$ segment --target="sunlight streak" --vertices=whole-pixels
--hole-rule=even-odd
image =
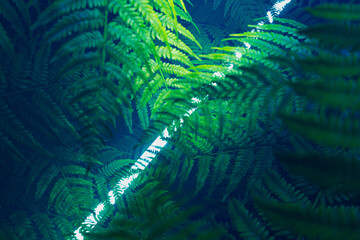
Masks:
[[[149,148],[145,151],[131,168],[133,170],[144,170],[153,159],[156,155],[168,142],[162,139],[170,137],[167,128],[163,131],[162,136],[157,137],[155,141],[151,144]],[[75,231],[72,239],[80,240],[84,240],[83,236],[80,232],[83,226],[93,228],[101,218],[100,212],[105,209],[105,204],[101,203],[94,209],[94,213],[90,214],[85,220],[79,228]],[[111,190],[108,194],[109,198],[110,204],[114,205],[116,200],[115,196],[114,191],[119,195],[123,194],[130,185],[133,180],[138,177],[139,173],[136,173],[127,178],[122,179],[118,182],[116,190]],[[280,0],[275,3],[271,10],[267,12],[267,17],[270,23],[274,22],[273,21],[273,17],[277,17],[285,7],[292,0]],[[215,77],[226,77],[222,72],[216,72],[212,75]],[[235,52],[236,59],[240,59],[243,55],[239,52]],[[188,116],[192,114],[197,108],[193,108],[188,111]],[[249,49],[252,46],[248,43],[244,42],[245,47]],[[192,100],[197,103],[202,101],[194,97]],[[230,71],[233,67],[232,63],[228,68]],[[261,21],[257,25],[262,25],[265,23]],[[180,118],[180,123],[182,120]]]

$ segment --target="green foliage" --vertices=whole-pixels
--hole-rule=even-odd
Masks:
[[[0,68],[0,101],[1,105],[0,130],[2,180],[10,183],[2,187],[3,197],[0,202],[4,225],[10,225],[9,231],[0,231],[3,235],[13,239],[56,239],[69,238],[74,231],[93,210],[99,200],[109,204],[108,193],[121,178],[129,176],[129,169],[137,154],[131,154],[130,141],[119,143],[119,149],[126,150],[127,154],[104,144],[111,138],[115,128],[124,122],[131,132],[138,132],[138,128],[132,124],[135,112],[144,129],[149,126],[154,101],[159,93],[169,86],[167,82],[181,77],[191,64],[189,56],[197,57],[190,48],[178,38],[178,34],[197,42],[191,33],[178,22],[175,10],[179,10],[180,18],[192,21],[182,1],[150,1],[100,1],[96,0],[74,1],[62,0],[41,2],[37,1],[20,1],[6,0],[0,6],[0,51],[7,60]],[[141,96],[147,92],[148,96],[141,100]]]
[[[300,204],[282,203],[271,201],[264,201],[261,199],[257,199],[256,202],[273,223],[281,225],[281,226],[309,239],[340,239],[344,238],[349,239],[358,239],[360,233],[357,227],[359,223],[358,215],[359,210],[358,207],[348,207],[342,206],[338,207],[325,207],[323,206],[315,208],[308,205],[301,206]]]
[[[307,47],[312,50],[305,54],[294,54],[288,70],[295,72],[302,77],[291,79],[288,84],[296,94],[303,98],[309,108],[304,108],[296,114],[292,113],[287,109],[283,109],[279,115],[291,132],[298,134],[312,141],[316,148],[305,151],[295,144],[295,152],[277,151],[276,156],[286,167],[290,172],[305,179],[306,184],[318,192],[315,200],[304,202],[298,199],[291,200],[286,197],[279,200],[268,199],[254,195],[254,201],[259,210],[273,225],[308,239],[358,239],[360,235],[357,229],[358,221],[357,216],[358,206],[357,201],[359,192],[355,183],[359,174],[358,165],[357,141],[358,133],[358,121],[357,116],[359,109],[357,105],[358,60],[356,53],[358,42],[355,38],[358,24],[355,20],[359,18],[352,15],[352,11],[356,12],[359,6],[341,5],[323,5],[309,10],[316,16],[332,20],[301,30],[300,33],[311,39]],[[265,184],[273,184],[268,178]],[[277,195],[275,190],[269,188],[273,194]],[[351,100],[347,99],[354,94]],[[327,149],[321,145],[329,146]]]
[[[336,189],[337,191],[350,192],[358,192],[358,187],[356,183],[357,174],[359,171],[359,162],[354,158],[347,155],[322,155],[318,153],[295,153],[297,154],[284,153],[278,152],[277,156],[280,161],[284,162],[291,171],[302,175],[311,182],[316,184],[323,189]]]
[[[2,186],[0,239],[68,239],[89,214],[95,217],[94,208],[100,200],[106,208],[97,218],[102,220],[94,228],[83,226],[82,231],[88,239],[261,239],[359,239],[358,187],[359,79],[358,5],[331,4],[310,8],[310,12],[325,21],[309,27],[290,19],[274,19],[274,24],[252,25],[242,33],[236,33],[213,24],[195,24],[182,0],[117,0],[51,1],[47,3],[6,0],[0,5],[0,51],[7,60],[0,68],[0,150],[0,179],[10,184]],[[213,8],[224,8],[225,25],[238,29],[254,18],[265,15],[266,2],[228,1],[212,1]],[[148,139],[162,131],[166,125],[169,133],[168,144],[145,171],[138,173],[130,169],[142,148],[131,153],[132,145],[145,146]],[[132,136],[114,136],[116,126],[126,125],[130,133],[138,133],[137,122],[146,130],[141,143]],[[139,174],[124,194],[118,183],[119,179]],[[209,11],[195,12],[193,18],[209,19]],[[108,191],[114,189],[117,205],[109,204]],[[119,141],[112,143],[112,137],[119,137]]]
[[[266,230],[265,226],[260,223],[259,219],[256,219],[244,206],[241,202],[235,199],[233,199],[229,204],[229,211],[231,215],[233,220],[233,224],[235,225],[238,232],[239,232],[239,236],[245,239],[273,239],[275,238],[269,236],[269,232]]]
[[[191,216],[197,213],[201,210],[200,206],[193,206],[188,208],[184,208],[184,201],[176,200],[174,194],[168,190],[168,186],[164,185],[166,170],[159,168],[155,170],[145,170],[137,179],[132,182],[130,189],[126,191],[126,194],[118,198],[117,206],[120,210],[112,220],[109,226],[96,227],[94,232],[87,234],[88,239],[178,239],[219,239],[222,234],[221,229],[209,229],[209,224],[204,221],[191,221]]]

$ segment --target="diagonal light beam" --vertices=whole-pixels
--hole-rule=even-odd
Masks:
[[[162,136],[157,137],[155,141],[151,144],[149,148],[145,151],[131,168],[131,169],[136,170],[144,170],[148,164],[152,161],[155,156],[154,152],[160,151],[167,143],[163,138],[169,136],[167,129],[165,129],[162,134]],[[74,233],[75,239],[79,240],[83,240],[84,238],[80,232],[83,226],[87,226],[93,228],[101,219],[100,212],[104,209],[105,205],[104,203],[100,203],[94,210],[94,213],[89,215],[78,229]],[[267,13],[267,16],[269,23],[273,23],[273,18],[278,16],[283,10],[287,4],[291,2],[291,0],[278,0],[274,5]],[[137,177],[139,173],[136,173],[127,178],[120,180],[117,185],[120,190],[117,194],[123,194],[125,190],[129,187],[130,183]],[[109,193],[110,203],[114,205],[116,200],[115,198],[113,189]],[[219,77],[224,76],[223,73],[216,72],[212,75]],[[197,109],[192,109],[188,111],[188,115],[190,115]],[[247,48],[251,48],[251,45],[248,43],[244,43]],[[236,52],[236,57],[241,58],[241,54]],[[264,24],[262,21],[257,24],[260,25]],[[230,70],[234,65],[229,65]],[[197,99],[193,99],[193,101],[200,101]]]

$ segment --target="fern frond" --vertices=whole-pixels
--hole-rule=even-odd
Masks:
[[[213,163],[214,172],[211,174],[211,179],[210,188],[208,192],[209,197],[213,192],[214,192],[216,187],[224,181],[227,176],[227,171],[229,167],[230,163],[231,155],[221,153],[217,155]]]
[[[263,177],[266,172],[267,169],[271,168],[271,166],[274,160],[273,153],[273,151],[271,147],[261,147],[255,154],[255,162],[253,166],[253,170],[250,177],[250,182],[255,181]]]
[[[155,75],[153,79],[149,82],[149,87],[145,88],[142,94],[140,101],[140,106],[145,106],[145,105],[161,87],[163,83],[162,82],[160,75]],[[164,89],[159,94],[158,92],[158,96],[156,100],[153,104],[152,112],[156,112],[157,110],[158,102],[160,107],[160,104],[162,104],[162,99],[168,95],[169,95],[169,91],[168,91]]]
[[[176,35],[168,30],[166,31],[168,38],[168,40],[169,44],[175,46],[181,50],[182,50],[192,56],[199,60],[201,59],[194,53],[192,48],[191,48],[180,39],[177,38]]]
[[[142,106],[139,104],[137,104],[136,107],[137,113],[139,117],[140,123],[143,129],[147,129],[148,128],[150,124],[149,120],[148,105]]]
[[[321,5],[306,9],[313,15],[324,19],[337,20],[359,20],[360,18],[360,5],[356,4],[321,4]]]
[[[65,238],[73,234],[73,226],[70,220],[65,218],[61,216],[57,216],[53,218],[53,224],[59,228],[64,238]]]
[[[59,126],[68,131],[75,136],[79,136],[78,135],[73,124],[71,124],[67,117],[65,115],[63,111],[47,92],[41,89],[39,89],[33,97],[35,103],[37,103],[43,114],[48,117],[50,122],[55,123]]]
[[[309,27],[299,31],[299,33],[307,36],[313,38],[320,40],[320,45],[324,45],[330,50],[337,46],[344,48],[350,47],[356,50],[359,49],[359,43],[358,39],[360,34],[359,25],[349,22],[336,22],[332,23],[326,23]]]
[[[173,19],[166,15],[164,15],[159,18],[159,19],[165,23],[168,29],[169,28],[171,30],[175,29],[182,35],[188,39],[194,42],[200,49],[201,47],[201,45],[200,44],[189,30],[188,30],[180,24],[174,21]]]
[[[74,74],[77,72],[81,71],[81,67],[98,66],[101,61],[100,54],[97,52],[89,52],[84,54],[75,56],[63,66],[63,67],[59,72],[57,76],[57,78],[63,78],[67,77],[72,74]]]
[[[21,150],[17,147],[15,143],[6,136],[8,134],[4,134],[4,132],[0,131],[0,135],[1,147],[2,153],[4,153],[4,155],[7,155],[12,157],[17,160],[17,161],[22,162],[25,160],[24,156],[21,152]]]
[[[360,62],[357,55],[351,55],[347,57],[343,56],[338,56],[322,54],[321,56],[317,57],[310,57],[303,59],[299,59],[298,61],[303,69],[306,71],[313,72],[317,73],[322,76],[327,77],[352,76],[359,76],[360,72],[359,68]]]
[[[110,11],[119,16],[125,24],[126,23],[133,30],[142,38],[146,38],[146,30],[145,28],[146,24],[143,18],[133,5],[126,3],[128,2],[123,0],[121,1],[112,1],[110,2],[108,7]]]
[[[122,111],[122,115],[125,121],[126,126],[128,127],[129,131],[132,135],[133,131],[132,115],[133,109],[122,105],[121,107]]]
[[[1,38],[0,43],[0,49],[5,52],[8,57],[14,62],[16,61],[16,55],[14,46],[12,43],[12,42],[3,26],[1,22],[0,25],[0,34]]]
[[[99,169],[99,172],[104,176],[110,179],[116,178],[121,180],[123,172],[122,174],[121,169],[125,172],[129,170],[131,166],[135,163],[135,160],[131,159],[123,159],[119,156],[120,152],[119,150],[115,149],[107,148],[107,149],[102,151],[102,152],[98,157],[99,161],[103,162],[107,162],[107,164],[106,164]]]
[[[41,154],[45,154],[46,155],[51,156],[51,153],[45,149],[44,148],[41,143],[37,141],[33,135],[23,124],[19,118],[18,118],[4,101],[0,100],[1,104],[1,105],[0,109],[4,117],[0,119],[1,123],[2,121],[1,127],[0,129],[9,136],[7,139],[10,137],[25,146],[30,146]]]
[[[282,162],[293,172],[302,176],[303,176],[311,182],[319,186],[324,189],[335,189],[339,191],[350,192],[356,192],[359,186],[356,184],[360,167],[359,162],[354,158],[343,155],[333,156],[320,154],[315,152],[291,154],[292,153],[277,152],[276,155],[279,159]]]
[[[71,54],[75,52],[80,52],[83,50],[90,48],[97,48],[104,42],[102,34],[99,31],[95,30],[94,31],[90,31],[80,34],[64,44],[64,45],[59,48],[54,59],[51,60],[55,62],[58,59],[64,56]]]
[[[18,36],[25,38],[26,31],[26,27],[28,27],[30,23],[28,22],[24,23],[19,13],[24,14],[26,17],[27,15],[26,20],[30,20],[28,18],[28,13],[29,15],[28,9],[16,9],[9,0],[4,0],[6,1],[3,1],[0,7],[0,15],[4,18],[5,18],[8,23]],[[3,28],[2,24],[1,23],[0,33],[2,32]],[[2,39],[3,41],[6,42],[6,39]],[[6,37],[6,35],[2,35],[2,37]],[[12,49],[8,49],[6,50],[10,50]]]
[[[196,184],[194,196],[196,194],[204,187],[207,180],[209,176],[210,168],[211,164],[213,161],[213,157],[211,156],[200,156],[198,160],[197,159],[198,165],[198,172],[196,178]]]
[[[35,213],[37,214],[32,215],[32,219],[37,226],[42,236],[43,237],[48,239],[55,238],[56,238],[57,234],[55,230],[55,228],[50,218],[45,214],[39,213]]]
[[[38,237],[37,236],[33,227],[33,225],[30,217],[25,212],[19,211],[12,214],[11,213],[10,219],[12,223],[16,226],[20,226],[15,229],[15,233],[17,237],[17,238],[21,239],[23,238],[34,239],[34,240]]]
[[[46,172],[42,174],[42,176],[37,182],[37,190],[35,194],[38,201],[42,197],[46,190],[48,190],[49,186],[56,177],[59,172],[59,170],[55,165],[51,165],[50,167],[46,169]]]
[[[284,24],[285,24],[289,25],[298,29],[303,29],[307,27],[304,23],[303,25],[302,23],[291,19],[281,18],[274,18],[274,21],[277,22]]]
[[[306,37],[298,34],[299,29],[288,26],[286,26],[279,24],[265,24],[263,25],[250,25],[248,26],[259,30],[265,30],[275,32],[285,33],[301,39]]]
[[[236,34],[232,34],[229,36],[238,37],[242,37],[259,38],[268,41],[276,43],[286,48],[289,48],[294,49],[296,45],[297,47],[299,44],[299,40],[295,39],[294,37],[288,36],[282,34],[271,32],[246,32],[248,33]],[[228,40],[237,40],[231,38]]]
[[[142,15],[150,25],[152,27],[153,27],[156,32],[160,37],[160,40],[166,43],[166,44],[169,49],[169,44],[167,39],[167,35],[164,27],[158,16],[151,5],[150,5],[148,0],[143,0],[137,1],[131,0],[130,3],[134,5],[134,6]]]
[[[171,60],[176,60],[188,66],[193,66],[189,59],[187,55],[176,49],[170,47],[171,51],[171,53],[168,52],[168,48],[167,48],[163,46],[156,46],[155,48],[158,53],[160,57]]]
[[[357,227],[360,222],[359,215],[359,211],[358,207],[348,207],[344,206],[328,207],[319,207],[314,209],[308,205],[293,204],[281,203],[273,201],[265,201],[257,197],[256,204],[264,211],[264,215],[273,223],[281,226],[292,231],[292,232],[308,238],[312,238],[334,240],[344,238],[354,240],[360,238],[360,232]]]
[[[77,10],[85,9],[87,7],[92,8],[97,7],[101,7],[105,6],[105,1],[93,0],[74,1],[70,0],[58,0],[54,2],[43,11],[36,22],[32,25],[32,29],[35,29],[39,27],[47,24],[61,17]]]
[[[183,76],[189,74],[190,72],[189,70],[185,69],[185,68],[178,65],[167,63],[163,62],[160,66],[154,64],[155,69],[160,69],[164,71],[165,73],[172,74],[179,76]]]
[[[68,15],[66,15],[60,19],[49,29],[44,36],[44,40],[45,39],[51,42],[57,41],[65,37],[73,34],[77,32],[81,32],[83,31],[96,29],[104,25],[104,16],[100,11],[96,9],[91,10],[87,9],[82,11],[74,12]]]
[[[275,171],[269,170],[267,170],[266,173],[263,178],[265,185],[269,188],[270,192],[278,198],[279,198],[281,202],[291,203],[292,202],[300,202],[306,204],[310,203],[307,197],[300,191],[290,184]]]
[[[186,158],[183,162],[181,169],[181,173],[180,171],[179,176],[181,184],[184,184],[189,177],[191,172],[192,171],[194,166],[195,160],[191,158]]]
[[[182,4],[178,4],[176,1],[175,3],[175,8],[176,14],[180,19],[185,21],[188,22],[192,23],[194,26],[195,24],[193,21],[192,16],[186,11],[187,10],[180,5]]]
[[[235,225],[236,229],[239,233],[240,237],[248,240],[263,239],[275,239],[269,235],[269,231],[267,230],[265,225],[261,223],[259,219],[256,218],[240,201],[236,199],[232,199],[228,206],[228,210],[230,214],[232,219],[232,223]]]
[[[239,185],[240,183],[251,170],[255,162],[255,155],[253,150],[249,148],[238,152],[238,154],[234,160],[233,159],[234,162],[232,166],[231,164],[231,172],[229,178],[228,176],[228,181],[224,196],[223,195],[222,202],[223,202],[230,196]]]
[[[353,81],[340,80],[330,81],[323,79],[311,81],[301,81],[292,83],[288,83],[298,94],[306,97],[310,99],[332,107],[338,107],[344,109],[344,110],[348,108],[355,110],[360,109],[358,97],[359,95],[357,82]]]
[[[300,114],[293,115],[285,114],[281,114],[281,117],[289,127],[293,131],[302,135],[312,140],[333,146],[352,147],[359,147],[359,124],[357,120],[353,119],[347,119],[343,121],[336,117],[326,118],[323,116],[318,117],[318,116],[313,114],[307,113]]]

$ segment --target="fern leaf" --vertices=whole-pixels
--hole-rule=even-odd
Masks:
[[[122,178],[122,175],[128,171],[126,170],[131,168],[130,167],[133,163],[134,165],[135,160],[131,159],[117,159],[119,160],[114,160],[107,164],[102,167],[99,171],[105,176],[109,178],[112,178],[116,176],[118,179]],[[120,171],[123,170],[122,172]]]
[[[341,23],[343,22],[335,22],[333,23],[326,23],[319,25],[315,25],[299,31],[300,34],[303,34],[312,38],[318,39],[320,41],[321,45],[330,46],[330,49],[336,46],[344,47],[346,48],[350,46],[356,49],[359,49],[359,43],[358,38],[359,40],[360,32],[359,25],[347,22]]]
[[[70,193],[67,190],[67,183],[65,179],[58,179],[54,185],[52,186],[51,193],[50,193],[47,205],[49,210],[53,205],[54,201],[58,199],[60,195],[65,195]],[[61,208],[58,207],[60,206],[55,205],[55,207],[56,211],[61,212]]]
[[[10,219],[11,221],[15,226],[19,226],[20,227],[16,227],[15,231],[18,239],[22,239],[26,238],[32,240],[33,238],[33,240],[37,239],[38,236],[36,235],[34,227],[30,218],[26,213],[21,211],[17,211],[17,212],[11,214]]]
[[[67,76],[75,73],[81,70],[81,67],[92,66],[100,65],[99,64],[101,60],[100,56],[98,52],[90,52],[78,56],[74,56],[69,62],[67,62],[59,72],[57,76],[57,78],[63,78]]]
[[[3,26],[1,22],[0,24],[0,34],[1,38],[0,43],[0,49],[6,53],[10,59],[14,62],[16,61],[16,55],[14,45],[13,45],[11,40],[8,35]]]
[[[204,187],[209,175],[211,163],[212,163],[213,159],[211,156],[200,156],[198,160],[198,172],[197,174],[195,191],[194,195],[197,193]]]
[[[150,24],[154,29],[159,36],[160,36],[160,40],[164,42],[169,49],[170,47],[168,41],[167,35],[164,27],[158,16],[151,5],[150,5],[148,0],[136,0],[138,1],[131,0],[130,3],[134,5],[134,6]]]
[[[60,17],[68,14],[77,10],[79,10],[83,9],[87,7],[91,8],[98,7],[104,7],[105,5],[105,1],[93,0],[71,1],[73,0],[58,0],[53,2],[50,6],[46,8],[46,10],[42,12],[38,19],[32,26],[33,30],[39,27],[47,24],[53,21],[54,21]]]
[[[197,136],[193,134],[189,134],[191,135],[191,139],[189,139],[194,146],[194,148],[198,149],[199,153],[204,154],[210,154],[214,147],[208,140],[209,139],[204,138],[200,136]]]
[[[124,117],[125,123],[128,128],[130,133],[132,134],[133,133],[132,118],[132,112],[133,112],[132,108],[128,108],[128,107],[122,105],[121,107],[122,111],[122,116]]]
[[[295,233],[310,239],[329,240],[345,239],[354,240],[358,239],[360,236],[360,232],[357,226],[360,224],[359,211],[359,207],[348,207],[344,206],[328,207],[321,207],[313,209],[310,205],[290,204],[282,203],[256,198],[256,203],[262,210],[264,214],[273,224],[281,226],[294,232]]]
[[[86,168],[81,166],[72,164],[73,165],[69,165],[65,166],[62,168],[63,174],[70,175],[86,175],[93,176],[93,174],[87,174],[87,172]]]
[[[269,232],[266,229],[265,225],[262,224],[259,219],[258,219],[252,215],[238,199],[234,199],[230,201],[228,206],[228,210],[232,219],[233,224],[235,225],[236,229],[239,233],[240,237],[248,240],[263,239],[275,239],[269,236]]]
[[[64,238],[69,236],[73,234],[73,232],[74,232],[72,223],[69,220],[62,216],[57,216],[53,218],[53,224],[58,227],[62,234]]]
[[[188,66],[193,66],[190,61],[187,55],[176,49],[170,47],[171,51],[171,55],[168,51],[168,48],[166,48],[162,46],[156,46],[155,48],[158,53],[160,57],[168,59],[176,60]]]
[[[148,103],[155,93],[159,90],[162,85],[162,83],[160,75],[155,75],[153,79],[151,81],[149,85],[149,87],[145,88],[140,100],[140,106],[145,106],[147,102]],[[163,103],[162,99],[166,98],[170,93],[170,91],[163,89],[159,94],[156,101],[153,105],[152,108],[152,112],[156,112],[159,106]]]
[[[3,119],[0,119],[1,124],[0,126],[1,126],[0,130],[7,134],[7,135],[9,139],[9,136],[19,142],[25,145],[26,146],[30,146],[40,153],[50,156],[53,155],[50,153],[45,149],[43,147],[35,138],[31,133],[16,116],[6,103],[0,99],[0,109],[3,115]]]
[[[305,81],[301,81],[294,83],[289,84],[297,93],[304,96],[308,98],[329,106],[335,107],[339,107],[345,110],[345,109],[349,108],[353,110],[360,109],[360,101],[359,97],[360,93],[358,91],[357,83],[353,81],[337,80],[332,81],[324,80],[320,80],[316,81],[309,82]]]
[[[304,113],[295,115],[280,114],[281,118],[287,123],[290,129],[312,140],[322,143],[334,146],[351,147],[360,147],[359,134],[359,124],[357,120],[351,119],[345,120],[342,124],[338,118],[333,117],[326,119],[323,117],[319,118],[311,114],[307,114]]]
[[[231,169],[231,171],[227,185],[224,196],[223,195],[222,202],[226,200],[239,185],[239,184],[245,177],[250,171],[253,166],[255,162],[255,155],[252,149],[247,149],[245,150],[239,151],[237,156],[234,161],[236,161]]]
[[[57,125],[67,130],[75,136],[77,136],[77,134],[75,128],[69,121],[62,110],[56,102],[51,97],[46,91],[39,89],[41,90],[38,90],[36,95],[34,95],[35,102],[37,102],[39,107],[42,111],[44,115],[48,116],[50,121],[53,122],[57,123]]]
[[[359,20],[360,18],[360,5],[358,4],[321,4],[321,5],[307,9],[313,16],[318,17],[325,19],[336,20]]]
[[[195,24],[192,19],[191,15],[186,11],[187,10],[178,5],[180,4],[175,4],[175,8],[176,14],[180,19],[185,21],[188,22],[192,23],[193,25]]]
[[[39,231],[44,238],[47,239],[57,238],[57,234],[56,233],[55,228],[51,220],[46,214],[41,213],[37,213],[33,215],[32,214],[32,219],[34,222],[38,227]]]
[[[143,18],[133,5],[129,4],[127,4],[127,1],[123,0],[121,1],[112,1],[110,2],[108,7],[110,11],[117,15],[122,19],[124,23],[128,24],[131,28],[133,30],[142,38],[146,38],[146,27],[145,29],[146,24]]]
[[[155,67],[160,69],[164,71],[165,73],[172,74],[179,76],[183,76],[189,74],[190,72],[190,71],[178,65],[162,62],[160,66],[156,66],[155,64]]]
[[[250,182],[255,181],[256,181],[260,178],[262,178],[265,173],[267,169],[271,168],[272,162],[274,161],[273,152],[271,147],[264,147],[255,153],[255,162],[253,168],[253,172],[252,170]]]
[[[46,190],[48,190],[49,187],[53,180],[58,177],[59,171],[59,170],[55,165],[51,165],[50,167],[46,169],[46,172],[42,174],[41,178],[38,180],[37,185],[37,190],[35,194],[38,201],[43,196]]]
[[[217,186],[223,182],[227,175],[226,174],[228,168],[230,163],[230,158],[232,157],[228,154],[224,154],[220,153],[215,159],[213,163],[214,170],[211,174],[211,183],[208,195],[211,195],[215,190],[216,186]]]
[[[180,24],[175,22],[174,21],[170,16],[164,15],[159,18],[159,19],[164,22],[169,29],[173,30],[174,28],[182,35],[196,44],[200,49],[202,48],[200,44],[190,31],[184,27]]]
[[[13,157],[13,159],[15,159],[20,162],[23,162],[25,159],[24,155],[22,154],[20,149],[16,146],[14,142],[12,142],[1,130],[0,132],[0,136],[1,146],[0,146],[2,153],[7,154]]]
[[[137,104],[136,107],[138,115],[140,122],[141,125],[143,129],[147,129],[148,128],[150,124],[149,120],[148,107],[147,105],[143,106],[142,106],[139,104]]]
[[[300,59],[299,62],[301,66],[305,71],[309,71],[317,73],[322,76],[327,77],[350,76],[356,76],[360,75],[360,71],[359,69],[360,63],[358,57],[353,55],[348,57],[340,56],[336,56],[323,54],[318,57],[311,57],[304,59]]]
[[[10,25],[13,30],[15,31],[18,36],[20,36],[24,38],[26,37],[26,33],[25,28],[26,24],[24,24],[20,16],[17,11],[18,9],[15,8],[9,1],[10,0],[4,0],[1,5],[0,8],[0,15],[5,18]],[[28,15],[28,9],[22,9],[20,10],[25,10],[24,12],[20,11],[23,14]],[[1,23],[0,26],[0,33],[3,33],[3,27]],[[6,39],[2,39],[1,43],[2,42],[6,42]],[[2,34],[2,38],[7,36]],[[6,50],[10,50],[12,49],[8,49]]]
[[[229,36],[240,37],[245,37],[258,38],[272,42],[274,42],[278,44],[287,48],[295,48],[293,47],[299,45],[299,40],[298,40],[293,37],[280,34],[272,32],[246,32],[248,33],[238,34],[232,34]],[[237,40],[235,39],[228,39],[231,40]]]
[[[302,176],[303,176],[311,182],[319,186],[324,189],[335,189],[339,191],[350,192],[354,192],[358,191],[358,173],[360,170],[359,162],[355,159],[344,155],[325,155],[313,152],[305,153],[298,153],[294,154],[281,152],[277,152],[276,155],[278,159],[282,162],[293,172]]]
[[[298,29],[292,27],[286,26],[279,24],[266,24],[262,25],[249,25],[249,27],[252,27],[260,30],[275,31],[288,34],[301,39],[305,37],[298,34]]]
[[[193,52],[193,51],[190,47],[185,44],[182,40],[177,38],[176,35],[168,30],[166,31],[168,38],[168,40],[169,44],[175,46],[181,50],[182,50],[187,53],[199,60],[201,59]]]
[[[63,17],[53,26],[45,33],[44,38],[45,39],[51,42],[59,40],[74,33],[83,31],[96,29],[104,25],[104,17],[102,13],[97,9],[89,10],[91,9],[87,9],[82,11],[77,11]]]
[[[280,199],[283,202],[289,202],[287,203],[296,202],[309,203],[309,201],[305,195],[300,191],[290,184],[284,179],[280,176],[280,174],[275,171],[268,169],[263,179],[266,186],[269,188],[270,192]]]
[[[103,42],[104,40],[102,35],[99,31],[95,30],[93,31],[85,32],[76,36],[58,49],[56,55],[52,60],[54,62],[58,59],[59,59],[63,56],[67,55],[90,48],[99,48]]]
[[[193,169],[195,160],[191,158],[186,158],[183,162],[179,176],[181,184],[184,184],[187,179],[189,178],[190,174]]]

